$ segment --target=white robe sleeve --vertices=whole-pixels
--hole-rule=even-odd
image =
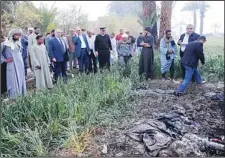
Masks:
[[[36,53],[35,46],[31,46],[30,51],[31,62],[34,67],[39,66],[40,66],[40,64],[37,59],[36,55],[35,51]]]

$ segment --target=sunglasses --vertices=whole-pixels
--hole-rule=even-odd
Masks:
[[[188,30],[192,30],[194,28],[187,28]]]

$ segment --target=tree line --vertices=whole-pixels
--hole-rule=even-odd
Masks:
[[[69,6],[69,8],[65,10],[60,10],[56,7],[54,2],[50,7],[50,8],[42,3],[41,3],[39,7],[35,6],[32,2],[28,1],[2,1],[1,4],[2,5],[1,10],[2,19],[1,28],[2,34],[6,36],[8,31],[12,28],[19,27],[17,28],[26,29],[27,27],[31,27],[38,26],[43,34],[49,32],[57,27],[61,28],[65,33],[69,33],[69,29],[76,27],[78,25],[84,28],[87,23],[88,19],[88,15],[82,11],[82,8],[75,5]]]
[[[172,11],[175,4],[175,1],[161,1],[161,5],[159,6],[156,5],[156,1],[112,1],[109,6],[109,11],[120,16],[125,16],[128,14],[130,14],[137,17],[138,18],[138,22],[143,28],[149,25],[152,29],[152,33],[155,39],[159,39],[163,37],[164,34],[167,29],[171,29],[171,23]],[[210,7],[210,6],[207,2],[203,1],[191,1],[186,3],[182,9],[181,7],[181,11],[189,11],[193,13],[193,24],[196,29],[197,17],[197,12],[199,9],[200,13],[199,15],[200,17],[200,34],[203,34],[203,30],[205,14]],[[159,21],[159,34],[157,31],[158,26],[157,22]]]

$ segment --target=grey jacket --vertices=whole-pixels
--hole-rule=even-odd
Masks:
[[[133,48],[131,44],[130,45],[129,41],[123,42],[125,41],[119,41],[117,45],[117,49],[118,57],[121,56],[131,56],[131,55]]]

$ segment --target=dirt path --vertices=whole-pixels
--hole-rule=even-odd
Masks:
[[[144,88],[134,91],[130,108],[119,118],[114,122],[118,121],[118,123],[104,129],[104,135],[99,135],[94,138],[101,150],[103,149],[101,156],[149,156],[142,144],[136,141],[130,140],[132,139],[126,136],[128,130],[133,127],[135,122],[146,119],[154,119],[157,114],[163,112],[169,112],[175,109],[176,107],[185,109],[187,116],[192,119],[195,123],[195,128],[189,130],[190,133],[194,133],[204,138],[213,137],[211,138],[216,138],[224,136],[224,102],[220,103],[217,101],[211,101],[206,99],[205,94],[213,92],[224,92],[223,88],[223,84],[219,84],[215,85],[211,84],[206,84],[200,88],[193,84],[189,87],[187,96],[176,97],[171,94],[177,85],[176,85],[169,81],[167,81],[162,84],[162,81],[155,80],[150,82]],[[165,156],[187,156],[189,155],[179,155],[179,151],[175,154]],[[216,154],[214,153],[204,153],[203,151],[202,156]],[[195,156],[200,156],[193,153],[191,153]],[[222,154],[217,152],[216,155]],[[183,148],[189,148],[184,146]]]

